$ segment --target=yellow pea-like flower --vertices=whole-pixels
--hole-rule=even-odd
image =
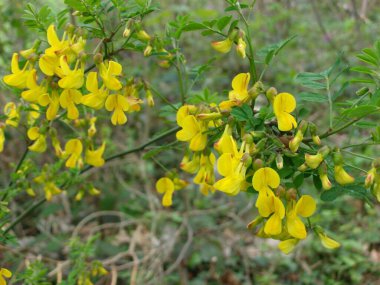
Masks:
[[[199,151],[203,150],[206,146],[207,142],[207,135],[203,133],[206,131],[206,127],[205,127],[203,122],[198,122],[194,115],[189,115],[179,121],[179,125],[183,128],[176,133],[176,138],[181,141],[185,141],[190,143],[189,148],[193,151]]]
[[[67,62],[67,58],[65,56],[61,56],[60,59],[60,66],[62,70],[62,75],[63,75],[59,81],[58,82],[59,87],[63,88],[64,89],[78,89],[82,87],[84,83],[84,70],[83,68],[79,68],[79,61],[77,61],[76,65],[73,70],[71,70]]]
[[[162,203],[162,204],[164,207],[168,207],[172,205],[172,198],[175,188],[174,190],[174,185],[173,181],[169,178],[165,177],[161,177],[156,183],[156,189],[158,193],[163,194]]]
[[[20,89],[26,88],[27,79],[31,70],[26,68],[30,65],[28,60],[27,62],[22,69],[20,69],[18,61],[19,61],[19,56],[17,53],[13,53],[12,59],[11,62],[11,71],[12,73],[3,77],[4,82],[8,85]]]
[[[110,90],[112,90],[116,91],[121,89],[122,88],[122,84],[120,82],[117,78],[117,76],[120,76],[122,72],[122,66],[118,63],[114,61],[109,61],[107,64],[103,62],[99,66],[99,72],[101,77],[102,77],[104,85]]]
[[[5,128],[4,126],[0,125],[0,153],[2,152],[4,148],[5,138],[4,128]]]
[[[213,185],[215,181],[214,169],[214,165],[216,160],[215,155],[211,153],[208,155],[201,154],[200,160],[199,163],[199,170],[197,174],[194,178],[193,181],[194,183],[199,185],[200,187],[200,191],[203,195],[207,196],[210,192],[214,192],[214,188]]]
[[[229,99],[236,104],[239,105],[242,103],[246,102],[251,98],[248,91],[248,87],[250,80],[250,73],[240,73],[233,78],[232,83],[232,89],[229,93]]]
[[[320,153],[315,154],[317,155],[305,154],[305,162],[311,169],[315,169],[318,168],[318,167],[324,159],[323,155]]]
[[[105,143],[103,143],[98,149],[94,150],[87,149],[85,153],[85,162],[90,165],[97,167],[104,165],[105,161],[102,156],[105,150]]]
[[[46,55],[47,54],[60,54],[64,51],[69,47],[69,43],[66,39],[66,33],[64,33],[61,40],[59,39],[55,29],[55,26],[53,24],[48,27],[47,32],[47,39],[50,46],[50,47],[45,50]]]
[[[125,114],[126,111],[128,111],[130,106],[125,96],[118,94],[113,94],[108,96],[105,102],[105,107],[107,111],[113,112],[111,119],[112,124],[115,125],[122,125],[126,123],[127,121],[127,117]]]
[[[29,150],[40,153],[45,152],[46,148],[47,148],[46,139],[46,135],[41,133],[40,134],[40,129],[37,127],[33,127],[28,130],[27,135],[30,140],[34,141],[34,143],[28,147],[30,149]]]
[[[48,93],[41,96],[38,101],[41,106],[48,106],[46,113],[46,119],[50,121],[56,118],[57,112],[58,114],[60,104],[59,100],[59,96],[57,90],[53,90],[51,94]]]
[[[45,171],[43,171],[40,175],[34,178],[34,182],[35,182],[39,184],[43,184],[43,189],[45,193],[45,196],[46,200],[50,201],[53,196],[56,195],[60,194],[62,191],[62,190],[58,188]]]
[[[262,217],[269,217],[265,224],[264,229],[265,234],[272,236],[279,235],[282,231],[282,220],[285,216],[285,208],[282,202],[279,198],[275,196],[271,190],[267,191],[263,191],[259,192],[259,196],[256,203],[257,207],[258,207],[259,213]]]
[[[82,142],[78,139],[71,139],[66,143],[65,148],[65,153],[64,151],[65,156],[70,156],[67,160],[65,165],[69,168],[73,168],[80,167],[82,163],[81,158],[82,150],[83,152],[83,147]]]
[[[288,254],[293,251],[296,245],[297,245],[299,241],[298,239],[290,238],[292,239],[288,239],[281,241],[278,245],[278,247],[283,253]]]
[[[336,182],[340,184],[341,185],[345,185],[353,183],[355,181],[354,177],[353,177],[346,172],[342,165],[339,164],[334,166],[334,175]]]
[[[294,237],[298,239],[305,239],[307,235],[306,227],[302,221],[299,217],[300,216],[305,218],[309,217],[315,213],[316,207],[316,203],[314,199],[309,195],[302,195],[300,199],[297,202],[291,201],[288,207],[286,215],[287,221],[287,229],[289,234]]]
[[[277,188],[279,186],[280,182],[280,178],[277,172],[273,169],[269,167],[265,167],[258,169],[254,174],[252,181],[253,188],[257,191],[264,191]]]
[[[246,42],[242,39],[244,38],[239,38],[236,46],[236,51],[239,56],[244,59],[246,56]]]
[[[222,135],[218,141],[214,143],[214,147],[220,154],[227,153],[233,153],[236,149],[237,148],[236,143],[232,135],[230,126],[227,124],[224,131]]]
[[[86,88],[90,93],[82,97],[82,104],[97,110],[103,108],[104,105],[109,92],[104,86],[103,86],[99,88],[98,79],[98,74],[95,72],[90,72],[87,77],[86,84]]]
[[[5,114],[7,118],[5,122],[6,125],[11,126],[17,128],[20,120],[20,114],[19,109],[15,103],[13,102],[8,102],[4,107],[4,114]]]
[[[180,164],[180,168],[184,171],[190,173],[195,173],[199,170],[200,164],[200,157],[199,153],[194,153],[191,159],[190,158],[188,154],[185,155],[182,160]]]
[[[289,131],[297,127],[297,123],[295,119],[290,113],[294,111],[296,107],[296,101],[293,95],[289,93],[279,93],[274,99],[273,106],[274,112],[278,122],[278,129],[281,131]]]
[[[325,248],[331,249],[335,249],[340,247],[340,243],[329,237],[323,232],[318,232],[318,237],[319,237],[322,244]]]
[[[47,94],[47,87],[43,85],[39,85],[37,81],[37,72],[34,68],[28,75],[26,83],[26,88],[27,86],[28,90],[26,90],[21,93],[21,97],[25,100],[32,103],[37,102],[41,95]]]
[[[46,75],[49,76],[54,76],[55,74],[61,77],[63,75],[62,71],[60,67],[60,60],[58,56],[54,53],[52,54],[43,54],[38,61],[40,70]]]
[[[68,111],[67,116],[70,119],[74,120],[78,118],[79,116],[79,112],[76,106],[76,105],[81,103],[82,99],[82,96],[81,92],[75,89],[67,89],[63,90],[59,99],[60,106]]]
[[[233,42],[232,40],[227,37],[225,40],[212,42],[211,45],[213,48],[215,50],[221,53],[228,53],[231,49]]]
[[[0,285],[6,285],[7,283],[5,279],[6,278],[11,278],[12,276],[12,272],[9,270],[5,268],[1,268],[0,271]]]

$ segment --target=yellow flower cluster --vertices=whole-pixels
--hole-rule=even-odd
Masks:
[[[82,109],[87,107],[96,110],[105,109],[112,113],[111,119],[112,125],[121,125],[127,122],[126,113],[140,111],[140,105],[143,101],[139,98],[136,86],[132,80],[123,85],[121,80],[122,72],[122,66],[113,60],[103,61],[101,54],[97,54],[93,57],[98,70],[86,74],[85,67],[88,57],[85,52],[86,40],[71,28],[66,31],[60,39],[53,24],[47,28],[47,47],[41,55],[38,51],[40,43],[36,43],[32,48],[13,54],[11,62],[11,74],[4,76],[3,80],[8,86],[22,90],[20,103],[8,102],[3,109],[6,117],[5,123],[0,123],[0,152],[3,151],[6,126],[17,128],[21,117],[21,111],[27,111],[28,138],[33,142],[29,149],[35,152],[44,152],[47,147],[46,141],[53,121],[57,119],[67,119],[68,123],[78,119]],[[86,162],[91,165],[96,166],[102,165],[102,161],[97,158],[104,150],[104,143],[96,152],[91,145],[85,152]],[[52,138],[53,146],[57,154],[64,155],[60,150],[58,137]],[[79,157],[76,161],[72,155],[66,166],[71,167],[80,165]],[[150,106],[155,105],[150,91],[147,95],[147,101]],[[74,151],[72,148],[73,142],[67,142],[67,155]],[[75,152],[81,152],[79,142]]]
[[[219,191],[231,196],[237,195],[242,191],[257,191],[258,195],[255,205],[260,215],[248,225],[250,229],[260,225],[257,235],[264,238],[272,238],[280,241],[278,247],[285,253],[290,253],[299,242],[305,239],[310,231],[314,232],[326,248],[338,248],[340,244],[327,236],[323,229],[317,225],[311,225],[309,218],[316,212],[316,202],[312,196],[300,194],[299,189],[288,185],[287,181],[282,182],[279,174],[271,165],[275,164],[279,170],[285,166],[283,156],[294,157],[300,155],[299,150],[303,148],[304,136],[308,130],[316,147],[321,145],[315,126],[304,121],[298,122],[292,114],[296,107],[296,99],[289,93],[279,93],[273,88],[265,89],[260,81],[250,87],[250,73],[240,73],[232,79],[232,88],[228,94],[228,100],[208,105],[184,105],[178,109],[176,119],[180,129],[176,135],[177,141],[186,142],[188,147],[180,164],[180,169],[194,175],[193,183],[199,185],[200,192],[205,195]],[[324,189],[329,190],[332,186],[328,176],[326,157],[333,155],[335,180],[338,184],[345,185],[353,182],[353,178],[344,170],[342,157],[338,149],[332,151],[328,146],[321,146],[316,154],[305,152],[304,157],[305,161],[300,167],[294,166],[293,172],[314,171],[319,175]],[[267,124],[259,122],[261,130],[256,130],[254,126],[249,126],[239,123],[235,116],[235,109],[253,107],[259,94],[265,95],[273,111],[274,123]],[[175,190],[181,189],[187,184],[175,176],[175,180],[169,177],[163,177],[157,181],[156,188],[158,192],[164,194],[162,204],[167,207],[172,205],[172,197]],[[259,120],[260,111],[252,110],[253,117],[246,120],[254,121]]]

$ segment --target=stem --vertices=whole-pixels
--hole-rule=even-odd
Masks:
[[[26,148],[16,167],[14,171],[16,174],[21,167],[27,156],[29,152],[29,148],[27,146]],[[7,198],[8,194],[8,192],[4,193],[1,199],[1,201],[3,201]],[[8,188],[12,186],[14,182],[11,180],[8,185]]]
[[[249,54],[247,56],[249,60],[250,66],[250,73],[252,77],[253,84],[257,82],[257,75],[255,63],[254,54],[254,49],[252,44],[252,40],[250,30],[249,24],[245,17],[244,16],[240,6],[239,2],[237,2],[236,5],[239,15],[243,21],[245,26],[246,32],[246,39],[248,44]]]
[[[183,79],[182,64],[182,60],[180,59],[180,55],[181,56],[179,52],[178,44],[173,38],[173,46],[176,50],[176,63],[174,66],[176,67],[178,79],[179,87],[180,91],[181,101],[182,105],[184,105],[186,100],[185,88],[184,86]]]
[[[328,77],[327,76],[325,77],[326,81],[326,85],[328,98],[329,108],[329,126],[331,130],[333,127],[333,105],[331,92],[330,87],[330,82]]]
[[[341,150],[354,147],[363,146],[378,145],[380,145],[380,142],[369,142],[371,143],[366,143],[354,144],[348,145],[340,148]]]
[[[356,153],[346,150],[343,150],[341,151],[351,155],[365,159],[373,161],[371,160],[373,160],[375,159],[364,155],[363,155]]]
[[[148,146],[156,142],[161,139],[171,135],[176,132],[181,128],[179,127],[175,127],[161,134],[154,138],[139,146],[122,152],[109,157],[105,159],[105,162],[108,162],[117,158],[120,158],[127,155],[132,153],[142,151]],[[42,205],[47,201],[45,197],[36,203],[32,205],[28,208],[19,216],[4,230],[4,234],[8,233],[11,229],[12,229],[33,211]],[[79,174],[82,174],[88,171],[93,168],[95,167],[92,166],[88,166],[82,170]]]

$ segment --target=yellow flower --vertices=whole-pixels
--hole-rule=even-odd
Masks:
[[[252,181],[253,188],[257,191],[265,191],[273,189],[275,189],[279,186],[280,182],[280,178],[277,172],[273,169],[269,167],[265,167],[257,170],[254,174]]]
[[[40,111],[39,113],[40,108],[39,105],[35,104],[30,104],[29,109],[27,115],[27,120],[29,125],[33,125],[35,122],[40,116]]]
[[[308,166],[312,169],[314,169],[318,168],[318,167],[323,160],[324,158],[322,154],[321,153],[317,153],[316,155],[305,154],[305,161]]]
[[[79,62],[78,60],[73,70],[71,70],[67,62],[67,58],[65,56],[61,56],[60,59],[60,65],[62,70],[62,74],[61,78],[58,82],[59,87],[63,88],[64,89],[77,89],[81,88],[84,82],[84,69],[82,68],[78,68]]]
[[[54,182],[53,183],[44,170],[40,175],[35,178],[34,179],[35,182],[39,184],[43,184],[44,186],[43,191],[44,189],[46,201],[47,200],[50,201],[53,196],[61,193],[63,191],[57,187]]]
[[[90,72],[87,77],[86,84],[87,91],[92,92],[82,97],[82,104],[98,110],[99,109],[100,109],[104,106],[106,99],[108,95],[108,90],[106,90],[103,85],[101,88],[99,88],[97,74],[96,72]]]
[[[334,168],[334,175],[336,182],[340,184],[341,185],[345,185],[353,183],[355,181],[354,177],[353,177],[346,172],[342,165],[335,165]]]
[[[377,176],[377,169],[374,167],[372,167],[367,173],[365,181],[365,187],[369,187],[373,185],[375,181],[375,177]]]
[[[241,38],[239,38],[236,47],[237,54],[242,58],[244,59],[246,56],[246,45],[245,41]]]
[[[6,84],[13,87],[20,89],[26,88],[26,84],[28,76],[31,70],[27,70],[28,64],[29,66],[29,61],[27,61],[27,62],[22,69],[20,69],[18,61],[20,56],[16,53],[14,53],[12,57],[11,64],[11,70],[12,74],[4,76],[3,79]]]
[[[28,75],[26,83],[26,87],[30,90],[26,90],[21,93],[22,98],[27,101],[30,102],[38,102],[38,101],[40,97],[47,94],[47,87],[42,85],[38,85],[37,78],[37,73],[35,69],[33,69]]]
[[[127,117],[124,112],[128,111],[130,106],[125,96],[118,94],[113,94],[108,96],[105,102],[105,107],[107,111],[113,111],[113,114],[111,118],[111,121],[113,125],[122,125],[126,123],[127,121]]]
[[[195,173],[199,170],[200,164],[200,157],[199,153],[194,153],[196,154],[193,154],[191,161],[188,154],[187,154],[184,156],[180,164],[180,168],[184,171],[190,173]]]
[[[87,132],[89,137],[93,137],[96,133],[97,132],[95,123],[96,123],[97,118],[96,117],[92,117],[90,120],[90,125]]]
[[[85,153],[85,162],[90,165],[97,167],[104,165],[105,161],[102,156],[105,150],[105,143],[103,143],[97,150],[93,150],[87,149]]]
[[[305,239],[307,235],[306,228],[303,222],[298,216],[304,217],[305,218],[309,217],[315,213],[316,207],[316,203],[314,199],[309,195],[302,195],[300,199],[296,203],[292,200],[288,206],[286,215],[287,219],[287,229],[289,234],[294,237],[298,239]]]
[[[245,158],[245,155],[249,158],[249,145],[243,142],[241,146],[239,151],[235,148],[232,153],[225,153],[220,156],[217,162],[217,166],[218,172],[225,177],[221,179],[214,184],[214,188],[218,190],[226,193],[230,195],[237,195],[241,190],[245,190],[248,186],[245,180],[245,177],[249,159]]]
[[[294,97],[294,96],[289,93],[279,93],[274,99],[273,106],[274,112],[278,122],[278,129],[281,131],[289,131],[292,129],[297,127],[297,123],[295,119],[290,113],[293,112],[296,107],[296,101]]]
[[[29,148],[29,150],[40,153],[45,152],[46,148],[47,148],[46,141],[46,135],[41,133],[40,134],[40,129],[37,127],[33,127],[29,129],[27,133],[29,139],[35,142],[27,148]]]
[[[81,159],[81,155],[83,150],[82,142],[78,139],[71,139],[66,143],[65,147],[65,151],[64,154],[69,157],[66,162],[66,167],[71,168],[73,168],[80,167],[82,163]]]
[[[121,89],[122,88],[122,84],[120,82],[116,77],[116,76],[120,76],[122,72],[122,66],[118,63],[114,61],[109,61],[107,65],[104,62],[100,64],[99,69],[100,76],[102,77],[104,85],[109,89],[111,90],[115,90],[116,91]]]
[[[210,155],[207,155],[201,154],[199,166],[199,170],[196,176],[194,177],[193,182],[196,184],[200,185],[200,191],[203,195],[207,196],[211,190],[213,193],[214,189],[213,185],[215,181],[214,169],[214,165],[216,160],[214,153],[210,153]]]
[[[227,153],[233,153],[236,148],[236,143],[231,133],[231,129],[229,125],[227,124],[224,131],[222,135],[218,141],[214,143],[214,147],[220,154]]]
[[[162,200],[162,204],[164,207],[168,207],[172,205],[172,198],[175,188],[174,190],[174,185],[173,181],[169,178],[165,177],[161,178],[156,182],[156,189],[158,193],[164,194]]]
[[[48,106],[46,113],[46,116],[47,120],[51,121],[51,120],[55,119],[59,109],[60,102],[58,93],[56,89],[54,89],[51,94],[47,93],[41,96],[40,96],[38,101],[41,106]]]
[[[246,102],[251,98],[248,92],[248,87],[250,80],[250,73],[240,73],[233,78],[232,83],[232,89],[234,90],[229,91],[229,99],[238,105],[242,105],[240,104]]]
[[[231,49],[233,42],[232,40],[231,40],[227,37],[225,40],[212,42],[211,44],[214,49],[215,50],[221,53],[228,53]]]
[[[278,246],[278,247],[283,253],[288,254],[293,250],[300,240],[296,239],[291,238],[291,239],[284,240],[279,243]]]
[[[8,102],[4,107],[4,113],[7,117],[6,121],[5,122],[6,125],[12,126],[17,128],[19,123],[20,118],[20,114],[19,109],[15,103],[13,102]]]
[[[282,232],[282,220],[285,216],[285,208],[282,202],[279,198],[275,196],[271,190],[270,190],[265,193],[261,192],[259,194],[258,201],[257,199],[258,204],[259,214],[263,217],[270,217],[265,224],[264,229],[265,234],[273,236],[278,235]]]
[[[47,54],[56,54],[60,55],[68,48],[69,44],[69,43],[66,39],[66,34],[65,32],[61,40],[59,39],[57,34],[55,30],[55,26],[53,24],[48,27],[47,32],[47,38],[48,42],[51,46],[45,50],[46,55]]]
[[[5,268],[1,268],[0,271],[0,285],[5,285],[7,284],[5,279],[3,278],[11,278],[12,276],[11,270],[10,272],[9,270]]]
[[[61,94],[60,99],[59,97],[59,102],[62,108],[67,109],[68,113],[67,114],[67,118],[72,119],[77,119],[79,116],[79,112],[76,106],[76,105],[81,103],[82,99],[82,95],[81,92],[75,89],[64,89]]]
[[[2,126],[0,123],[0,153],[2,152],[4,148],[5,138],[4,130],[5,126]]]
[[[207,130],[203,122],[198,122],[194,115],[189,115],[177,121],[178,125],[182,127],[182,129],[176,133],[176,138],[181,141],[186,141],[190,143],[189,148],[193,151],[199,151],[203,150],[206,146],[207,142],[207,135],[203,133]]]
[[[302,142],[303,138],[303,134],[302,130],[299,129],[294,137],[289,143],[289,148],[293,153],[297,152],[297,151],[299,147]]]
[[[329,237],[323,232],[318,232],[318,235],[320,239],[323,246],[329,249],[335,249],[340,247],[340,243],[334,240]]]
[[[318,171],[319,175],[322,185],[322,186],[324,190],[328,190],[332,188],[332,184],[328,178],[327,167],[326,163],[322,163],[319,168]]]

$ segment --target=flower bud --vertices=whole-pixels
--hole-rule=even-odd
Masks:
[[[308,170],[308,167],[306,163],[304,163],[298,167],[297,170],[301,172],[306,172],[304,171]]]
[[[258,216],[247,225],[247,229],[252,229],[263,222],[264,219],[262,218],[264,217]]]
[[[289,200],[296,200],[297,196],[297,191],[295,190],[297,189],[291,188],[287,190],[286,195],[286,199]]]
[[[99,64],[102,63],[103,59],[103,55],[100,53],[96,53],[93,58],[95,64]]]
[[[151,38],[149,34],[144,30],[139,30],[136,34],[136,36],[140,41],[147,42],[151,40]]]
[[[248,91],[249,96],[254,100],[255,99],[259,96],[258,95],[264,92],[264,86],[262,82],[261,81],[257,81]]]
[[[152,49],[152,47],[149,43],[144,50],[144,56],[147,57],[151,55],[153,47]]]
[[[169,68],[171,64],[170,65],[170,61],[166,60],[161,60],[163,61],[159,61],[158,64],[160,67],[165,68]]]
[[[237,54],[242,58],[244,59],[246,56],[246,45],[245,41],[241,38],[239,38],[236,47]]]
[[[316,124],[310,123],[309,124],[309,128],[312,138],[313,142],[317,145],[320,145],[321,143],[320,137],[316,134],[317,129],[315,125]]]
[[[339,247],[340,247],[340,243],[327,236],[327,235],[324,231],[320,226],[316,226],[314,229],[314,230],[320,239],[321,242],[324,247],[330,249],[335,249]]]
[[[227,39],[221,41],[213,42],[211,44],[214,50],[221,53],[228,53],[230,51],[233,42],[228,38],[225,38]]]
[[[322,154],[320,153],[315,154],[317,155],[305,154],[305,162],[311,169],[315,169],[318,168],[318,167],[323,160],[324,159]]]
[[[365,187],[367,187],[367,188],[373,185],[374,181],[375,181],[376,173],[376,168],[372,167],[368,172],[366,176],[365,183]]]
[[[343,165],[339,165],[339,164],[334,166],[334,175],[335,179],[340,185],[344,185],[353,183],[355,180],[352,176],[347,173],[343,167]]]
[[[131,29],[129,27],[125,27],[124,31],[123,32],[123,37],[125,38],[129,37],[131,33]]]
[[[253,163],[253,168],[255,171],[263,167],[263,161],[260,159],[255,159],[255,161]]]
[[[283,158],[281,154],[279,152],[276,156],[276,165],[279,170],[283,168]]]
[[[298,130],[295,136],[289,143],[289,148],[293,153],[297,152],[298,149],[303,139],[303,134],[301,130]]]
[[[328,176],[327,170],[327,166],[325,162],[322,162],[318,169],[319,176],[322,184],[322,188],[325,190],[329,190],[332,188],[332,184],[329,179]]]
[[[196,115],[197,119],[204,120],[216,120],[222,118],[222,114],[220,113],[213,112],[211,113],[204,113],[198,114]]]
[[[149,107],[153,107],[155,104],[153,97],[153,96],[152,92],[148,89],[146,91],[146,97],[147,103]]]
[[[271,87],[267,89],[266,94],[265,94],[269,102],[273,103],[275,97],[278,93],[276,88],[272,87]]]

